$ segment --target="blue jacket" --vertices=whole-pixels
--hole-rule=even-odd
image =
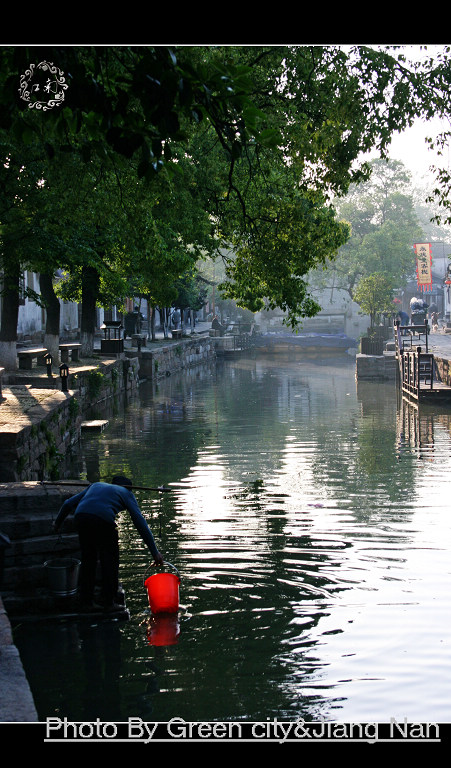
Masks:
[[[61,507],[55,522],[55,528],[58,529],[66,517],[72,512],[75,516],[81,512],[95,515],[108,523],[114,524],[117,515],[125,509],[129,512],[135,526],[154,557],[159,553],[152,533],[139,508],[135,497],[131,490],[119,485],[97,482],[89,486],[81,492],[66,500]]]

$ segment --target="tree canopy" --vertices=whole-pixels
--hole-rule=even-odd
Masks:
[[[373,328],[377,319],[382,313],[393,313],[393,286],[391,280],[384,274],[380,272],[376,272],[365,277],[360,280],[354,292],[354,299],[361,308],[362,312],[370,316],[370,320],[371,328]]]
[[[160,297],[200,257],[223,255],[225,266],[224,295],[253,310],[266,306],[283,308],[293,326],[301,316],[315,314],[319,307],[309,294],[307,276],[311,268],[333,260],[348,238],[350,230],[337,216],[337,201],[355,185],[371,176],[365,153],[375,149],[384,157],[394,132],[403,130],[418,116],[450,115],[449,79],[451,70],[448,48],[437,58],[409,64],[402,49],[359,46],[220,46],[4,47],[0,49],[0,137],[3,150],[2,179],[1,259],[5,268],[8,196],[6,160],[31,173],[30,151],[41,160],[33,188],[33,203],[41,207],[47,242],[39,251],[41,272],[65,261],[72,275],[86,263],[115,278],[117,294],[122,280],[132,276]],[[16,247],[14,261],[19,267],[37,255]],[[386,237],[394,243],[397,229],[387,226]],[[43,189],[36,186],[42,177],[53,184]],[[15,181],[19,196],[24,192],[19,175]],[[403,209],[401,197],[391,205]]]
[[[313,272],[310,278],[313,285],[318,288],[343,289],[353,299],[355,290],[360,281],[375,273],[383,273],[393,289],[398,288],[414,275],[415,263],[412,247],[414,242],[421,241],[423,237],[422,229],[416,215],[413,194],[409,193],[410,175],[400,161],[387,161],[381,159],[370,162],[371,176],[368,182],[351,186],[347,195],[337,201],[337,215],[349,224],[350,235],[335,259],[326,261],[326,270]]]

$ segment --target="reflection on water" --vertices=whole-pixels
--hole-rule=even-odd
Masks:
[[[84,438],[71,472],[89,480],[108,479],[116,470],[131,475],[136,485],[170,485],[172,493],[135,492],[164,555],[181,572],[180,611],[174,622],[158,623],[149,614],[143,580],[149,565],[148,553],[126,515],[121,518],[122,577],[132,618],[129,622],[17,628],[15,635],[42,719],[56,714],[80,720],[96,717],[118,721],[133,717],[162,722],[177,716],[189,720],[321,719],[366,722],[390,720],[449,721],[451,712],[447,674],[450,660],[450,522],[448,504],[450,481],[451,410],[418,409],[398,400],[394,384],[356,383],[353,360],[312,362],[279,356],[227,362],[141,386],[140,398],[111,415],[108,430],[93,438]]]

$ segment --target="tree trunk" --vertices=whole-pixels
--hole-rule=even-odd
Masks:
[[[44,345],[52,356],[54,362],[57,363],[59,355],[60,308],[60,303],[54,291],[53,284],[53,274],[40,274],[39,279],[41,296],[45,305],[46,313],[46,323],[44,339]]]
[[[151,304],[149,298],[148,300],[148,314],[150,314],[149,323],[149,329],[152,342],[156,340],[155,329],[155,309]]]
[[[91,357],[94,349],[94,338],[96,323],[96,305],[100,282],[99,275],[95,267],[85,266],[82,270],[82,304],[81,327],[81,333],[82,355],[86,357]]]
[[[15,370],[17,367],[17,332],[19,308],[19,303],[20,281],[21,273],[20,264],[13,259],[8,258],[4,258],[3,269],[2,304],[0,334],[0,365],[8,370]]]
[[[168,328],[168,308],[166,307],[160,307],[159,310],[160,316],[160,320],[163,327],[164,338],[167,339],[169,335]]]

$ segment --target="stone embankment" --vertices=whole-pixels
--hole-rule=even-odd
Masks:
[[[97,359],[71,364],[67,392],[55,388],[55,378],[49,378],[47,387],[46,373],[39,375],[36,367],[29,374],[30,383],[20,375],[20,383],[10,383],[17,380],[13,374],[3,388],[4,399],[0,406],[0,532],[9,538],[11,545],[4,549],[3,597],[8,612],[31,610],[31,605],[39,605],[38,591],[46,588],[42,563],[56,548],[56,537],[51,535],[51,527],[63,500],[80,489],[51,485],[50,481],[58,479],[65,455],[80,438],[87,414],[93,406],[118,400],[125,395],[133,396],[142,378],[155,379],[211,361],[215,355],[214,339],[206,335],[174,341],[160,340],[137,351],[130,347],[114,359]],[[77,552],[78,538],[65,533],[64,542],[58,541],[58,555],[65,555]]]
[[[167,344],[161,341],[157,344],[149,344],[141,348],[139,360],[140,377],[154,380],[181,370],[209,362],[216,358],[215,339],[207,335],[195,335],[179,342],[167,340]]]
[[[396,377],[396,369],[397,363],[394,350],[389,349],[384,351],[382,355],[372,355],[360,353],[356,355],[356,378],[360,381],[395,381]]]
[[[60,460],[75,442],[79,441],[85,411],[94,404],[134,390],[138,385],[138,362],[133,358],[109,360],[90,360],[71,365],[67,383],[67,391],[61,391],[59,378],[39,371],[17,372],[2,377],[2,399],[0,405],[0,599],[0,722],[32,722],[38,719],[33,699],[13,637],[9,617],[20,611],[53,610],[55,601],[46,587],[43,563],[50,552],[54,556],[72,553],[78,546],[78,539],[71,533],[60,539],[51,533],[52,522],[63,500],[76,491],[40,484],[39,480],[57,474]]]
[[[3,374],[2,399],[0,406],[0,483],[56,477],[58,473],[58,464],[72,444],[79,440],[81,425],[89,408],[99,403],[117,398],[122,394],[132,394],[139,384],[139,379],[156,379],[215,359],[215,341],[207,335],[199,335],[176,342],[162,340],[142,347],[139,351],[130,347],[113,359],[94,358],[71,364],[67,381],[67,391],[61,391],[62,383],[57,375],[49,376],[41,369]]]
[[[51,552],[55,556],[62,554],[73,554],[78,548],[77,538],[72,531],[61,539],[52,533],[52,522],[61,503],[76,490],[33,482],[0,484],[0,529],[5,538],[0,544],[0,722],[37,722],[38,718],[33,698],[13,636],[10,620],[19,610],[31,614],[55,609],[55,601],[46,585],[46,576],[43,564],[46,556]],[[9,546],[4,545],[9,540]]]
[[[51,528],[63,501],[81,490],[79,487],[54,485],[50,481],[36,482],[29,482],[0,484],[0,530],[10,542],[3,549],[2,558],[1,591],[4,606],[10,616],[21,614],[30,615],[55,612],[58,608],[58,603],[48,590],[47,573],[44,564],[48,559],[55,558],[79,556],[78,538],[71,526],[70,517],[65,525],[64,535],[55,535]]]
[[[62,391],[58,378],[36,373],[37,369],[19,374],[10,374],[3,383],[3,399],[0,405],[0,482],[14,482],[18,480],[50,479],[58,475],[58,465],[72,445],[80,439],[82,423],[89,408],[98,403],[135,390],[138,385],[139,364],[137,359],[124,358],[112,360],[89,360],[72,365],[67,381],[67,391]]]

